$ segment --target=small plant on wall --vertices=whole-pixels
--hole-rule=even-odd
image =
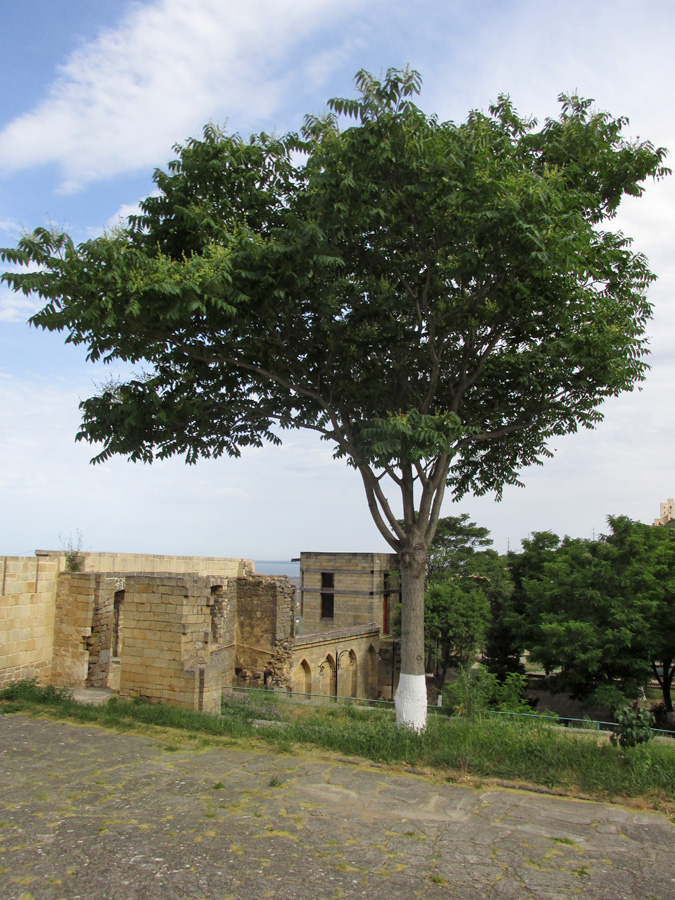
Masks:
[[[63,535],[59,535],[65,554],[65,567],[67,572],[77,573],[83,571],[84,561],[84,556],[82,550],[82,535],[79,529],[76,529],[75,534],[71,533],[64,539]]]

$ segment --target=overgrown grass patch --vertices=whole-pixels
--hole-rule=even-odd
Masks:
[[[363,710],[335,704],[295,706],[264,691],[224,704],[221,717],[168,706],[115,699],[100,708],[76,703],[67,691],[37,686],[34,682],[20,682],[0,691],[0,711],[54,710],[58,715],[120,729],[150,726],[179,729],[193,737],[242,738],[262,740],[280,752],[292,752],[297,746],[312,746],[385,764],[401,764],[434,770],[447,777],[456,778],[458,774],[532,784],[603,799],[643,797],[648,804],[672,808],[675,801],[675,744],[654,741],[631,748],[612,747],[606,737],[591,733],[570,733],[534,719],[515,720],[505,717],[464,718],[431,715],[426,730],[421,734],[397,728],[392,713],[386,710]],[[256,729],[253,723],[260,719],[276,723]]]

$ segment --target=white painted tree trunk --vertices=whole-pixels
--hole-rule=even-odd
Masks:
[[[397,725],[420,732],[425,728],[427,719],[427,698],[425,672],[424,633],[424,593],[426,573],[427,549],[421,544],[399,551],[399,560],[401,583],[401,672],[395,698]]]

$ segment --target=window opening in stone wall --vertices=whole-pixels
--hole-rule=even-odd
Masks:
[[[120,642],[123,604],[125,592],[123,589],[115,592],[114,596],[113,609],[112,636],[112,658],[118,658],[120,654]]]
[[[224,641],[224,594],[223,587],[219,585],[211,587],[211,591],[212,603],[210,608],[211,616],[211,635],[212,641],[216,644],[222,644]]]
[[[321,572],[321,619],[334,619],[334,572]]]

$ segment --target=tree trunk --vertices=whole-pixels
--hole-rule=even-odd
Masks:
[[[399,552],[399,561],[401,584],[401,665],[399,682],[395,697],[397,725],[420,731],[426,726],[427,712],[427,699],[425,673],[424,619],[424,596],[426,573],[427,549],[422,540],[412,542]]]
[[[675,722],[675,718],[673,710],[672,694],[671,694],[673,678],[675,674],[675,669],[672,659],[664,659],[662,664],[663,668],[663,681],[661,686],[665,709],[668,720],[671,725]]]

